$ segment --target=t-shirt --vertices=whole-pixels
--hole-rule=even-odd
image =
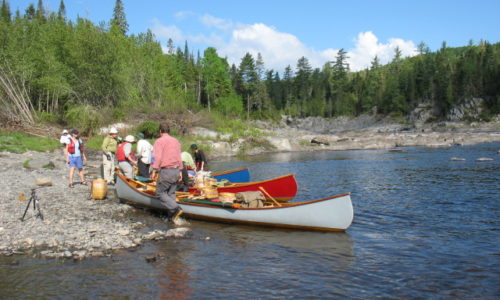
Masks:
[[[60,139],[60,143],[64,145],[68,144],[70,141],[70,135],[68,134],[64,134],[62,135],[61,135]]]
[[[192,157],[190,153],[184,151],[184,152],[181,153],[181,158],[185,166],[190,167],[193,169],[196,169],[195,164]]]
[[[137,146],[137,152],[141,160],[144,164],[150,164],[151,162],[151,156],[153,148],[153,147],[147,140],[143,139],[142,139],[138,141]]]

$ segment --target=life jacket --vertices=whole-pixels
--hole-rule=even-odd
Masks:
[[[73,154],[76,152],[75,146],[75,142],[74,142],[73,138],[69,138],[68,151],[68,153]],[[79,138],[78,137],[79,149],[81,154],[83,151],[83,143],[81,139]]]
[[[118,145],[116,155],[118,161],[127,161],[123,147],[127,144],[127,142],[123,142]]]
[[[131,144],[127,142],[124,142],[118,145],[116,155],[118,162],[123,161],[128,161],[125,154],[124,147],[127,144]],[[130,157],[133,158],[135,158],[133,151],[130,152]]]

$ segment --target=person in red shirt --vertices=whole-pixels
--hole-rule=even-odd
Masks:
[[[183,167],[181,156],[181,146],[177,139],[169,135],[170,129],[169,125],[163,122],[160,126],[161,137],[155,141],[153,148],[154,163],[153,164],[153,171],[150,178],[154,179],[158,173],[156,193],[160,198],[161,202],[168,212],[168,218],[176,223],[183,212],[177,203],[175,193],[178,181],[182,180],[182,176],[181,171]]]

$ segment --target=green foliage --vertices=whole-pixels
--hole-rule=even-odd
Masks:
[[[306,57],[300,57],[294,69],[288,65],[282,75],[273,70],[264,70],[264,60],[259,53],[256,58],[247,52],[238,66],[229,66],[226,59],[218,56],[216,48],[207,48],[203,55],[194,57],[186,43],[182,51],[170,40],[165,54],[151,31],[127,36],[128,26],[122,0],[115,0],[112,18],[108,24],[95,24],[86,19],[66,20],[66,8],[62,0],[56,13],[47,11],[40,0],[37,6],[31,4],[23,10],[24,14],[12,18],[7,1],[2,2],[0,17],[0,59],[12,68],[12,74],[22,82],[34,109],[48,122],[70,123],[90,133],[101,123],[127,119],[141,113],[153,114],[160,113],[180,114],[189,110],[196,113],[205,109],[214,111],[224,119],[239,117],[246,113],[247,118],[274,118],[277,111],[297,116],[320,116],[357,115],[371,111],[375,107],[383,114],[395,112],[405,115],[420,103],[428,101],[440,109],[442,117],[465,98],[484,98],[487,113],[496,114],[500,111],[498,103],[500,95],[500,43],[492,44],[482,41],[478,44],[457,48],[447,48],[445,42],[439,51],[433,53],[422,43],[418,45],[419,55],[408,58],[401,57],[401,51],[397,48],[392,63],[382,66],[376,56],[370,68],[359,72],[350,72],[347,54],[342,48],[334,60],[325,64],[321,69],[313,69]]]
[[[225,118],[221,115],[214,115],[215,123],[215,130],[224,134],[231,134],[231,141],[234,141],[240,138],[254,137],[258,137],[264,135],[261,130],[239,119],[231,119]]]
[[[24,133],[16,132],[0,131],[0,152],[6,151],[11,152],[17,153],[21,153],[25,152],[29,150],[38,151],[51,151],[57,149],[60,145],[58,140],[53,138],[48,137],[44,137],[32,136]]]
[[[219,98],[217,102],[215,107],[217,111],[223,115],[228,116],[233,116],[237,117],[242,115],[244,111],[243,103],[241,97],[238,95],[233,93],[229,95],[224,97]]]
[[[74,128],[79,130],[81,135],[91,135],[103,124],[102,119],[103,118],[99,111],[94,107],[90,105],[78,105],[72,107],[68,109],[65,115],[65,119],[70,127]]]
[[[96,135],[91,137],[85,142],[85,147],[90,149],[95,150],[102,151],[101,149],[103,141],[105,137],[105,136],[100,135]]]
[[[159,123],[154,121],[148,121],[150,120],[142,122],[136,129],[137,132],[141,132],[144,134],[145,138],[157,138],[159,135]],[[173,133],[172,131],[172,135],[176,135]]]
[[[246,153],[250,150],[256,148],[263,148],[267,150],[272,150],[276,148],[266,139],[261,137],[249,136],[251,137],[246,138],[239,150],[239,155],[242,155]]]

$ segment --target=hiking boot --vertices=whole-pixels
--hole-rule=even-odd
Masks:
[[[174,224],[178,224],[176,223],[179,221],[180,217],[183,213],[183,211],[180,207],[178,208],[177,208],[173,215],[171,219]]]

